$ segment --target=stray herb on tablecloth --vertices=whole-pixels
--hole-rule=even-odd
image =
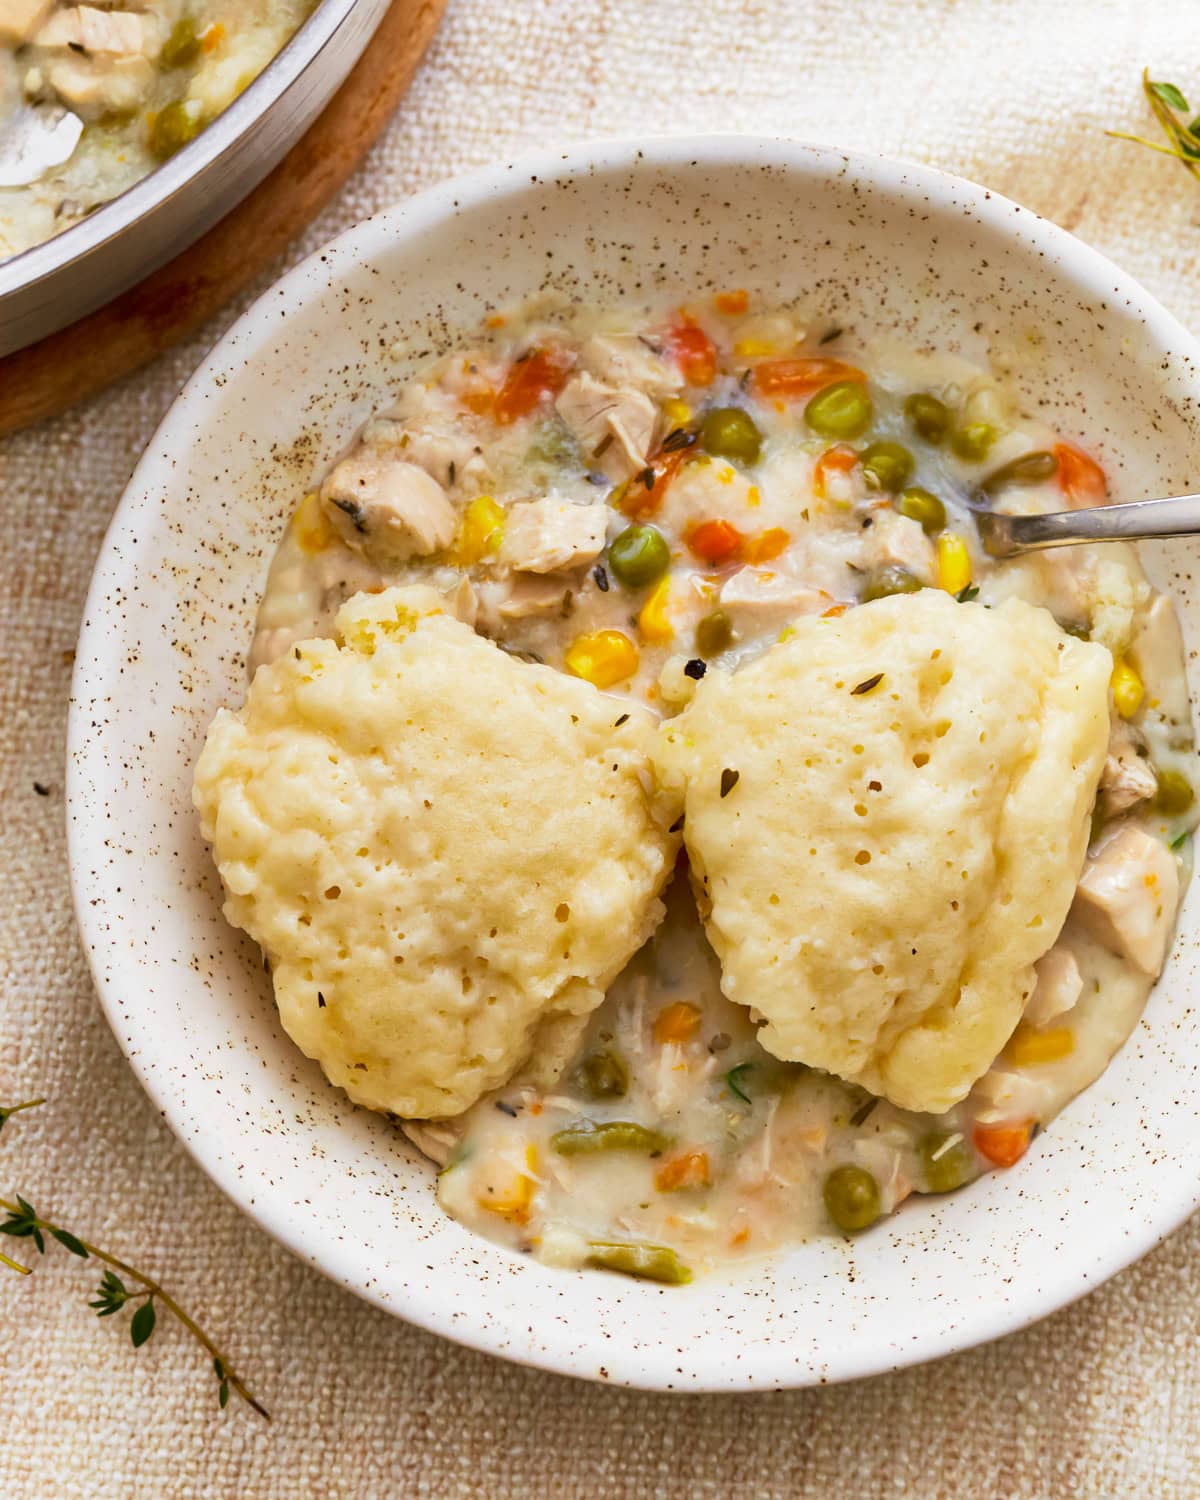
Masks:
[[[264,1419],[270,1420],[270,1414],[252,1393],[211,1338],[160,1284],[125,1261],[101,1249],[63,1227],[41,1217],[25,1198],[17,1193],[15,1204],[0,1197],[0,1209],[8,1215],[0,1224],[0,1233],[19,1241],[26,1240],[44,1256],[47,1235],[76,1257],[102,1262],[105,1268],[94,1298],[88,1304],[101,1319],[132,1308],[129,1328],[132,1345],[138,1349],[150,1339],[157,1325],[157,1305],[171,1313],[211,1357],[221,1409],[227,1405],[232,1390]],[[0,1108],[0,1131],[12,1116],[41,1105],[46,1101],[38,1099]],[[0,1251],[0,1264],[23,1275],[29,1275],[33,1269]],[[137,1284],[128,1287],[122,1276]]]
[[[1200,166],[1200,116],[1186,120],[1191,111],[1186,97],[1174,83],[1151,80],[1148,70],[1144,70],[1142,81],[1147,100],[1166,137],[1166,145],[1128,132],[1111,130],[1106,132],[1110,137],[1130,141],[1175,158],[1182,162],[1190,173],[1195,174]]]

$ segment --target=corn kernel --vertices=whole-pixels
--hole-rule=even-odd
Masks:
[[[771,356],[777,353],[777,346],[769,340],[758,338],[744,338],[736,342],[734,346],[734,354],[739,358],[763,358]]]
[[[942,532],[937,541],[937,579],[940,587],[951,594],[958,594],[971,583],[971,562],[966,544],[962,537],[950,532]]]
[[[478,1192],[476,1200],[481,1208],[519,1224],[527,1222],[530,1208],[536,1189],[536,1182],[528,1175],[514,1172],[507,1183],[499,1190]],[[526,1150],[526,1161],[530,1171],[536,1170],[536,1152],[530,1145]]]
[[[498,550],[503,536],[504,510],[491,496],[482,495],[472,500],[465,511],[454,550],[455,561],[463,565],[478,563],[488,554]]]
[[[1008,1056],[1012,1063],[1018,1066],[1033,1065],[1055,1061],[1071,1054],[1074,1048],[1074,1037],[1070,1028],[1058,1028],[1041,1031],[1022,1025],[1015,1032],[1008,1046]]]
[[[642,634],[647,641],[658,643],[669,641],[674,635],[668,613],[668,607],[670,599],[670,589],[669,578],[665,577],[655,586],[638,615],[638,625]]]
[[[564,654],[564,663],[568,671],[603,689],[625,680],[636,672],[639,662],[638,647],[622,631],[607,629],[577,637]]]
[[[308,555],[314,555],[323,550],[333,538],[333,532],[315,491],[304,496],[293,517],[293,533],[300,550]]]
[[[1120,716],[1124,719],[1130,719],[1136,714],[1142,702],[1144,694],[1144,685],[1137,671],[1123,658],[1118,658],[1114,666],[1111,681],[1114,704]]]
[[[662,412],[668,430],[676,429],[684,426],[690,419],[692,415],[692,409],[685,401],[674,398],[665,400],[662,404]]]

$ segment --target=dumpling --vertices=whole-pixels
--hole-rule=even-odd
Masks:
[[[431,589],[395,590],[352,598],[336,618],[340,641],[310,640],[258,670],[242,710],[217,714],[198,764],[193,795],[227,893],[225,914],[259,943],[268,957],[282,1023],[297,1045],[358,1103],[406,1117],[450,1116],[462,1111],[525,1064],[541,1037],[555,1041],[602,1001],[604,990],[661,919],[659,892],[672,870],[679,837],[668,830],[679,809],[655,791],[650,769],[655,722],[646,711],[599,693],[590,684],[507,655],[443,612]]]
[[[724,991],[763,1018],[758,1040],[774,1055],[829,1070],[909,1109],[940,1112],[964,1096],[1009,1037],[1035,984],[1034,963],[1051,947],[1068,913],[1085,854],[1089,824],[1109,731],[1108,692],[1113,660],[1106,648],[1067,636],[1046,611],[1012,599],[994,610],[925,590],[856,607],[839,618],[800,618],[788,638],[736,674],[708,673],[685,712],[662,727],[657,760],[663,784],[685,798],[685,839],[710,939],[722,963]]]

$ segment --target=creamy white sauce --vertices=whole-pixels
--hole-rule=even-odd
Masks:
[[[1022,454],[1055,451],[1056,434],[1016,411],[989,375],[957,359],[883,345],[816,347],[793,315],[697,312],[721,367],[707,386],[687,379],[664,312],[517,311],[473,346],[430,366],[398,393],[395,410],[369,424],[355,453],[416,464],[442,486],[458,527],[454,544],[400,563],[385,560],[372,538],[374,520],[336,506],[332,480],[300,506],[271,567],[251,659],[252,669],[306,636],[330,633],[337,608],[353,592],[401,582],[430,583],[504,648],[578,671],[578,641],[619,631],[629,670],[598,687],[670,714],[689,698],[698,671],[729,670],[772,645],[796,615],[852,608],[887,568],[905,568],[924,586],[947,585],[935,547],[914,522],[897,517],[897,496],[870,486],[860,465],[829,471],[832,442],[805,422],[806,401],[758,390],[766,360],[833,357],[868,373],[875,416],[854,451],[885,438],[910,447],[917,465],[909,480],[944,502],[946,532],[962,538],[970,555],[971,586],[986,605],[1015,594],[1050,610],[1066,628],[1089,631],[1139,672],[1145,694],[1123,730],[1149,767],[1193,781],[1195,760],[1180,639],[1168,603],[1152,592],[1131,548],[1068,549],[997,565],[981,555],[968,503],[981,478]],[[444,1165],[437,1190],[444,1208],[472,1228],[557,1264],[596,1262],[598,1245],[649,1245],[659,1274],[756,1254],[831,1228],[823,1187],[834,1168],[854,1164],[873,1176],[884,1215],[911,1193],[954,1188],[1011,1157],[1102,1071],[1138,1021],[1153,979],[1091,938],[1073,917],[1060,937],[1079,965],[1079,1000],[1040,1027],[1026,1022],[965,1100],[941,1117],[913,1115],[813,1069],[778,1062],[758,1046],[751,1014],[726,1000],[684,876],[678,877],[664,926],[614,985],[567,1065],[535,1080],[536,1066],[456,1120],[411,1125],[413,1139]],[[544,395],[527,414],[499,423],[494,416],[523,355],[549,348],[565,351],[575,373],[599,369],[592,338],[617,334],[629,387],[653,399],[652,474],[616,484],[607,447],[583,450]],[[577,506],[603,507],[605,551],[548,576],[523,573],[496,542],[481,554],[466,543],[482,503],[511,523],[511,506],[548,495]],[[670,552],[666,605],[655,619],[646,612],[655,587],[622,587],[607,548],[636,520],[657,526]],[[915,391],[936,393],[960,424],[988,423],[998,435],[985,460],[972,462],[914,437],[903,403]],[[756,459],[727,458],[668,434],[694,432],[708,408],[745,408],[763,439]],[[1120,817],[1176,850],[1182,878],[1195,805],[1164,811],[1142,798]],[[1019,512],[1064,509],[1063,465],[1047,480],[999,489],[992,503]],[[640,1148],[575,1153],[570,1146],[583,1121],[641,1126]],[[737,528],[737,556],[700,560],[697,527],[718,519]],[[522,619],[503,612],[531,583],[555,596],[555,607]],[[719,609],[730,618],[732,639],[706,651],[702,623]],[[679,1005],[677,1034],[661,1018]]]

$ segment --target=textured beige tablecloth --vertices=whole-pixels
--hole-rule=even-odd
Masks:
[[[192,1343],[171,1327],[135,1356],[123,1331],[86,1310],[91,1271],[58,1251],[27,1281],[0,1272],[0,1496],[230,1497],[548,1497],[913,1496],[951,1499],[1200,1496],[1200,1219],[1087,1301],[1003,1342],[927,1367],[838,1389],[767,1396],[668,1398],[604,1389],[513,1367],[441,1342],[366,1307],[296,1263],[237,1213],[188,1160],[139,1091],[99,1013],[74,935],[64,857],[62,771],[68,660],[93,559],[128,471],[175,391],[228,317],[186,347],[72,415],[7,443],[0,458],[0,870],[0,1102],[42,1092],[50,1104],[13,1120],[0,1136],[0,1184],[158,1272],[226,1341],[276,1413],[270,1428],[236,1405],[219,1415],[210,1376]],[[918,158],[983,181],[1053,217],[1119,261],[1185,319],[1200,324],[1200,186],[1172,162],[1105,139],[1100,127],[1144,123],[1137,78],[1143,64],[1200,92],[1200,5],[1192,0],[642,0],[455,0],[405,106],[367,164],[294,255],[402,194],[525,145],[605,133],[732,129],[786,133]]]

